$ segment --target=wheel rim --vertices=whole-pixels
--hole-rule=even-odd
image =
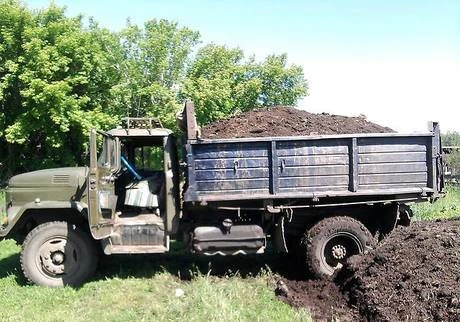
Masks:
[[[64,236],[55,236],[42,243],[36,256],[36,264],[39,271],[45,276],[53,278],[60,278],[66,275],[72,275],[78,270],[80,253],[75,244]]]
[[[321,258],[322,262],[322,266],[326,269],[328,274],[331,275],[335,272],[334,271],[342,267],[346,260],[351,256],[363,253],[363,246],[360,240],[354,235],[350,233],[346,232],[339,232],[329,237],[322,248],[322,254]]]

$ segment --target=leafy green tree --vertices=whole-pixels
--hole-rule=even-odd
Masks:
[[[445,146],[460,146],[460,133],[455,131],[448,131],[447,133],[442,135],[442,144]]]
[[[197,111],[197,117],[200,124],[205,124],[220,118],[226,117],[235,113],[249,110],[260,106],[281,105],[293,105],[302,97],[306,95],[308,87],[301,67],[295,65],[287,66],[287,58],[285,54],[277,56],[273,55],[269,56],[261,63],[257,63],[253,57],[246,59],[241,49],[210,44],[199,50],[185,80],[181,95],[192,99],[195,103]]]
[[[10,173],[65,164],[70,165],[81,162],[88,132],[91,127],[105,128],[116,123],[117,119],[111,108],[111,87],[120,81],[108,51],[107,47],[118,43],[111,33],[92,24],[86,29],[82,28],[82,17],[66,18],[63,9],[52,5],[47,9],[36,12],[32,12],[16,1],[2,1],[0,5],[1,26],[0,31],[0,89],[0,104],[3,116],[2,121],[0,145],[6,156],[7,169]]]
[[[177,96],[178,90],[186,73],[187,68],[190,62],[190,55],[199,38],[199,33],[184,27],[180,28],[177,23],[169,22],[165,20],[152,20],[145,23],[144,28],[128,23],[127,27],[119,34],[123,48],[123,54],[117,65],[123,77],[120,83],[113,88],[114,99],[120,115],[136,117],[148,115],[160,118],[164,126],[172,128],[175,126],[175,115],[180,106]]]

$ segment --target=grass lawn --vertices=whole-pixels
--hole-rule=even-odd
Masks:
[[[446,219],[454,217],[460,216],[460,185],[454,186],[448,186],[446,196],[442,198],[431,204],[427,202],[417,204],[410,206],[414,213],[414,220],[425,220]]]

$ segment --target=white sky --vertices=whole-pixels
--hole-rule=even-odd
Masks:
[[[443,132],[450,130],[460,131],[460,64],[458,59],[445,57],[390,57],[378,57],[383,60],[340,58],[327,57],[301,62],[304,67],[309,82],[311,95],[300,102],[299,107],[314,112],[324,112],[353,115],[364,114],[370,120],[391,127],[396,130],[408,132],[417,131],[426,131],[428,121],[439,121]]]

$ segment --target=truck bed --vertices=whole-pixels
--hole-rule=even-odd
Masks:
[[[441,190],[441,168],[439,130],[435,123],[432,132],[421,134],[366,134],[298,137],[282,137],[210,140],[188,140],[186,146],[188,167],[186,173],[188,184],[185,194],[185,202],[193,202],[235,200],[310,198],[358,196],[370,195],[381,196],[390,195],[413,194],[413,198],[428,196],[436,196]]]
[[[196,121],[193,103],[187,102],[179,124],[184,131],[187,163],[184,199],[185,203],[201,203],[231,201],[251,202],[257,200],[266,201],[284,199],[291,203],[300,200],[317,203],[329,198],[346,203],[353,199],[356,202],[404,200],[411,201],[438,197],[444,186],[442,167],[440,131],[437,123],[432,122],[427,133],[413,134],[388,133],[248,138],[226,139],[200,139],[200,130]]]

